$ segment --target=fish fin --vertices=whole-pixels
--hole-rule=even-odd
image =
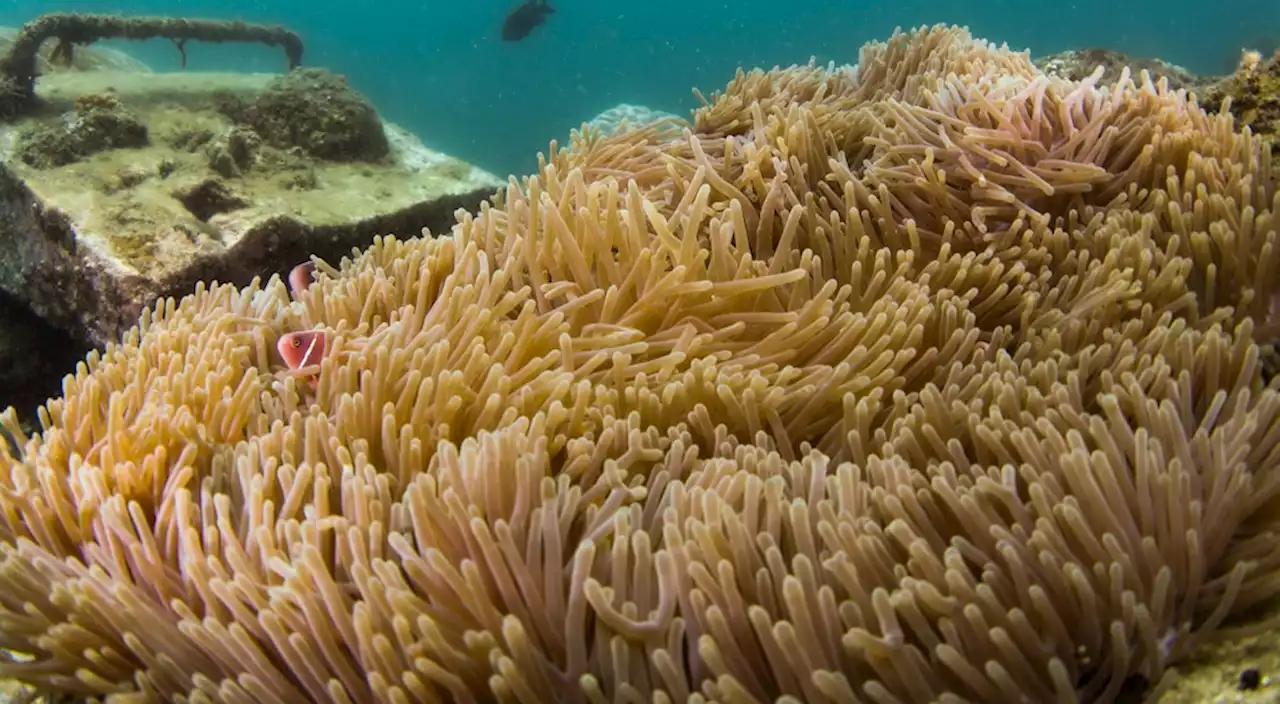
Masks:
[[[314,280],[315,270],[315,265],[314,261],[309,260],[295,266],[289,273],[287,278],[290,290],[295,295],[299,294],[308,288]]]

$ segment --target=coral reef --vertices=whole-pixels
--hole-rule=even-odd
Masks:
[[[46,690],[137,701],[248,702],[526,701],[1105,702],[1168,688],[1170,667],[1229,628],[1264,629],[1236,619],[1280,592],[1280,383],[1263,376],[1255,334],[1272,322],[1280,203],[1265,144],[1175,91],[1123,72],[1113,84],[1046,76],[1029,59],[950,27],[927,27],[863,47],[856,71],[805,66],[741,73],[676,136],[652,126],[606,137],[587,129],[440,237],[383,238],[334,265],[318,259],[308,286],[290,292],[277,277],[242,288],[215,284],[158,304],[117,344],[88,358],[41,414],[42,432],[28,437],[3,418],[21,448],[0,454],[0,646],[17,653],[0,671]],[[319,364],[285,363],[275,350],[300,336],[323,342]]]
[[[75,47],[90,44],[99,40],[120,38],[134,40],[165,38],[174,42],[182,57],[182,67],[186,64],[185,43],[192,40],[204,42],[252,42],[283,47],[290,69],[300,66],[303,50],[301,38],[295,33],[282,27],[258,25],[237,21],[222,21],[161,17],[133,17],[72,13],[48,13],[23,25],[10,43],[7,51],[0,59],[0,117],[9,118],[26,113],[36,103],[35,83],[41,58],[41,48],[48,39],[57,39],[48,61],[71,65],[74,61]]]

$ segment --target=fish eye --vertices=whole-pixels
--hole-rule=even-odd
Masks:
[[[290,343],[293,348],[299,348],[301,345],[301,341],[297,336],[291,339]]]

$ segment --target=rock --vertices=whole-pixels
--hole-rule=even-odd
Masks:
[[[1145,700],[1158,704],[1181,704],[1186,702],[1248,704],[1274,704],[1280,697],[1280,649],[1276,645],[1275,629],[1255,629],[1245,626],[1241,635],[1232,635],[1230,625],[1221,636],[1199,645],[1174,667],[1178,678],[1157,698]],[[1255,607],[1248,620],[1249,625],[1267,623],[1280,616],[1280,603],[1273,599]],[[1241,686],[1241,681],[1250,669],[1259,675],[1258,686],[1251,688]]]
[[[1077,81],[1087,78],[1099,65],[1105,69],[1100,84],[1113,83],[1118,80],[1124,67],[1128,66],[1135,82],[1140,80],[1139,75],[1142,70],[1147,70],[1153,82],[1164,76],[1171,89],[1186,89],[1192,91],[1204,88],[1213,82],[1213,78],[1198,76],[1183,68],[1156,58],[1139,58],[1115,50],[1100,48],[1092,48],[1066,51],[1034,59],[1034,64],[1047,74]]]
[[[210,141],[205,148],[205,152],[209,159],[209,167],[226,178],[239,177],[251,167],[262,138],[254,130],[236,125]]]
[[[23,303],[0,291],[0,408],[11,405],[15,407],[23,424],[30,429],[35,427],[35,409],[49,398],[61,394],[60,380],[88,353],[87,347],[70,339],[67,334],[49,326]]]
[[[18,155],[25,164],[39,168],[52,168],[80,161],[97,153],[111,149],[144,147],[150,142],[146,125],[124,108],[116,98],[109,93],[82,96],[76,102],[75,109],[61,120],[38,123],[18,133],[15,147]]]
[[[273,105],[280,87],[316,84],[330,92],[337,82],[307,74],[291,83],[274,75],[195,73],[170,74],[102,71],[45,75],[36,86],[44,105],[38,114],[0,127],[0,235],[8,243],[0,252],[0,288],[30,306],[39,316],[79,341],[97,346],[116,340],[157,297],[188,294],[197,281],[215,280],[245,284],[253,277],[283,273],[312,253],[334,262],[382,232],[408,236],[427,228],[436,233],[450,229],[457,208],[474,208],[504,184],[494,175],[430,149],[405,130],[377,118],[385,148],[368,135],[367,124],[348,134],[338,157],[304,144],[276,142],[256,132],[253,114],[264,94]],[[23,160],[23,136],[34,130],[63,130],[83,106],[133,117],[146,129],[147,141],[111,140],[68,150],[74,158],[38,167]],[[366,119],[348,103],[339,101],[346,119]],[[326,117],[309,124],[323,131]]]
[[[1247,51],[1242,54],[1240,62],[1235,72],[1219,81],[1204,91],[1200,102],[1207,110],[1214,111],[1220,110],[1229,98],[1229,111],[1235,118],[1238,125],[1249,127],[1252,132],[1271,143],[1272,154],[1280,154],[1280,66],[1280,50],[1268,56],[1256,51]],[[1275,162],[1277,176],[1280,176],[1280,162]]]
[[[375,161],[387,155],[389,146],[381,121],[372,105],[350,87],[344,78],[318,68],[302,68],[290,72],[274,81],[236,116],[271,145],[285,149],[295,147],[316,158],[333,161]]]

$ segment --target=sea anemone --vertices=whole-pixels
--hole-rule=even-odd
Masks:
[[[383,239],[335,265],[318,261],[313,282],[293,300],[282,282],[202,286],[180,302],[162,300],[121,343],[90,357],[42,412],[42,431],[0,458],[0,646],[16,653],[0,673],[54,691],[131,701],[308,702],[506,701],[1107,702],[1134,682],[1158,693],[1170,667],[1234,616],[1280,591],[1280,389],[1262,370],[1255,332],[1275,290],[1278,201],[1267,150],[1226,115],[1208,115],[1183,93],[1125,75],[1114,86],[1042,76],[1027,58],[949,27],[928,27],[864,48],[856,71],[805,66],[741,74],[677,135],[659,125],[604,137],[587,129],[443,235]],[[274,355],[281,335],[316,329],[327,341],[314,387]]]

